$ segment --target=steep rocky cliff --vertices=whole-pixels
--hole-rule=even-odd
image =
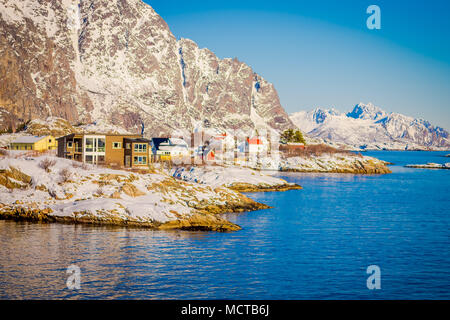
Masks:
[[[185,39],[177,40],[163,19],[148,5],[139,0],[21,0],[0,0],[0,129],[13,128],[26,120],[55,116],[65,118],[73,124],[95,122],[121,126],[130,131],[138,132],[144,122],[146,135],[167,134],[178,128],[190,129],[199,124],[221,128],[250,129],[255,127],[255,117],[274,129],[283,129],[294,126],[280,104],[275,88],[245,64],[235,59],[220,59],[207,49],[200,49],[193,41]]]

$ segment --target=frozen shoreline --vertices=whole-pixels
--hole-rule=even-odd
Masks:
[[[405,165],[405,167],[410,168],[414,168],[431,169],[450,169],[450,163],[443,164],[433,163],[428,163],[426,164],[411,164]]]
[[[31,157],[15,157],[17,158],[0,157],[0,219],[7,219],[52,222],[102,224],[129,226],[139,226],[157,229],[179,229],[225,231],[239,230],[241,228],[223,218],[218,214],[259,210],[269,208],[268,206],[254,201],[231,187],[225,180],[215,181],[210,179],[201,183],[194,181],[180,181],[162,171],[135,172],[124,170],[117,170],[81,164],[70,160],[47,156]],[[255,174],[255,170],[235,168],[234,183],[248,182],[257,189],[274,187],[274,191],[288,184],[284,180],[262,174]],[[46,170],[42,168],[41,162],[48,159],[55,163]]]

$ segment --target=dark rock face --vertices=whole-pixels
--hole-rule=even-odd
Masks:
[[[273,86],[258,75],[248,66],[236,59],[219,59],[209,50],[200,48],[192,41],[184,39],[177,41],[166,23],[151,7],[139,0],[25,0],[17,4],[15,0],[0,0],[0,129],[14,128],[20,123],[28,120],[53,116],[65,118],[72,123],[96,121],[100,123],[120,125],[130,131],[140,132],[141,123],[145,123],[146,135],[166,134],[176,129],[191,129],[198,123],[209,122],[212,127],[238,129],[250,129],[255,127],[254,114],[270,127],[278,130],[295,127],[281,106],[277,93]]]
[[[8,112],[10,116],[2,119],[1,127],[6,127],[10,126],[14,129],[17,124],[26,120],[45,117],[50,114],[68,119],[74,123],[78,118],[78,113],[76,109],[76,103],[84,103],[85,94],[77,91],[75,76],[70,64],[74,57],[73,51],[66,46],[68,39],[63,37],[59,40],[61,44],[56,44],[56,39],[44,36],[39,26],[29,18],[25,18],[19,22],[8,23],[3,17],[3,9],[0,5],[1,14],[0,24],[0,110]],[[55,10],[61,10],[55,2]]]

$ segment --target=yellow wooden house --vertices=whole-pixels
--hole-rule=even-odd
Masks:
[[[42,151],[53,150],[57,149],[57,143],[56,138],[50,135],[45,136],[23,136],[18,138],[10,143],[10,150],[29,150]]]

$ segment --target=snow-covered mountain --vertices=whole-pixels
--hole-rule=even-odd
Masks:
[[[235,59],[220,59],[208,49],[200,49],[195,42],[185,39],[177,40],[166,23],[151,7],[140,0],[0,0],[0,129],[17,126],[21,123],[31,119],[45,119],[49,117],[61,117],[73,123],[92,123],[119,126],[133,132],[140,132],[141,124],[145,124],[146,136],[166,134],[181,128],[190,129],[201,121],[212,127],[235,129],[251,129],[255,127],[254,118],[262,120],[264,125],[279,130],[294,126],[282,107],[275,87],[257,74],[247,65]]]
[[[290,116],[292,121],[311,138],[320,138],[327,142],[349,146],[356,149],[450,149],[449,133],[442,128],[431,125],[428,121],[414,118],[396,113],[388,113],[370,103],[368,104],[359,103],[349,113],[342,113],[334,109],[317,108],[311,111],[302,111],[294,113]]]

